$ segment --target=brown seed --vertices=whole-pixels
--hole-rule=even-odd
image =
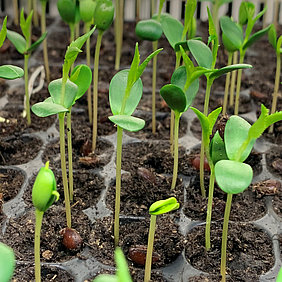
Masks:
[[[256,193],[258,197],[261,197],[265,195],[273,195],[277,194],[279,189],[281,188],[281,184],[279,181],[271,179],[263,181],[254,184],[251,191],[256,192]]]
[[[192,161],[192,165],[196,170],[200,170],[200,155],[196,155],[194,159]],[[210,171],[210,168],[207,160],[205,157],[204,164],[204,170],[209,171]]]
[[[142,245],[137,245],[133,247],[131,247],[129,248],[129,252],[128,257],[135,263],[139,265],[145,265],[146,260],[147,248],[146,246]],[[152,258],[152,263],[156,263],[156,262],[160,261],[161,257],[158,253],[154,252],[153,251]]]
[[[76,250],[80,248],[82,244],[82,239],[78,232],[75,229],[69,228],[68,227],[61,230],[60,233],[63,237],[63,245],[68,249],[72,250]]]
[[[83,156],[88,156],[92,151],[92,146],[91,142],[88,141],[90,140],[86,140],[82,146],[81,145],[80,151]]]
[[[250,93],[251,96],[256,99],[261,100],[267,100],[268,98],[268,96],[264,93],[258,92],[260,91],[252,90]]]
[[[277,160],[273,161],[272,166],[274,169],[280,173],[282,173],[282,159],[275,159]]]
[[[153,184],[156,184],[156,178],[154,174],[149,170],[143,167],[139,167],[137,171],[137,173],[140,177]]]

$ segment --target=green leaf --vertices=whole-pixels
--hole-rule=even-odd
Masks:
[[[256,23],[259,18],[262,17],[267,10],[267,6],[266,4],[264,8],[261,12],[260,11],[254,19],[253,22]]]
[[[53,102],[51,96],[44,101],[45,102],[40,102],[33,105],[31,108],[34,114],[40,117],[46,117],[52,115],[61,113],[70,111],[68,109],[60,105]]]
[[[253,176],[253,171],[251,167],[247,164],[230,160],[221,160],[215,164],[215,175],[216,181],[218,185],[225,193],[232,194],[238,194],[244,191],[251,184]]]
[[[238,152],[240,148],[244,142],[248,137],[248,133],[251,126],[249,123],[242,118],[238,116],[231,116],[229,120],[227,122],[225,127],[224,138],[224,139],[226,150],[227,155],[230,160],[236,160],[237,158]],[[247,147],[240,157],[239,161],[242,162],[248,157],[251,151],[254,144],[255,140],[252,140]]]
[[[80,16],[83,22],[87,23],[92,21],[94,14],[94,13],[96,6],[97,3],[92,0],[83,0],[79,1],[79,10]]]
[[[266,120],[266,125],[265,123],[266,128],[275,123],[282,120],[282,111],[278,111],[280,112],[277,112],[268,116]]]
[[[222,40],[224,47],[227,51],[232,53],[236,51],[238,51],[238,50],[232,43],[224,33],[222,33]]]
[[[138,78],[138,74],[137,74],[140,61],[140,56],[138,46],[138,41],[135,46],[135,50],[134,55],[130,68],[128,76],[127,84],[130,87],[134,84],[139,77]]]
[[[212,53],[209,47],[201,41],[191,39],[193,40],[188,40],[188,46],[192,54],[196,60],[199,66],[204,67],[211,70],[213,59]]]
[[[94,13],[94,25],[96,25],[97,29],[100,30],[104,31],[108,29],[111,25],[113,21],[114,13],[114,6],[112,2],[112,0],[98,0],[96,6]]]
[[[209,131],[209,135],[213,134],[212,133],[213,128],[218,117],[221,112],[222,108],[223,107],[219,107],[217,108],[211,112],[208,116],[209,126],[210,130]]]
[[[111,110],[114,116],[115,115],[119,115],[121,110],[123,98],[124,97],[127,84],[128,74],[129,74],[129,70],[123,70],[119,72],[112,78],[112,79],[110,83],[109,90],[109,97]],[[123,114],[126,115],[130,115],[133,113],[137,106],[142,96],[143,91],[143,87],[141,79],[139,78],[133,85],[130,92],[129,96],[126,102],[125,110]]]
[[[153,19],[149,19],[147,20],[143,20],[138,22],[136,26],[135,31],[136,35],[143,40],[153,41],[157,41],[162,36],[162,32],[163,32],[161,24],[157,21]]]
[[[217,131],[212,139],[210,143],[210,155],[213,162],[215,165],[218,161],[223,160],[227,160],[228,158],[226,153],[224,141],[223,140],[219,134],[219,132]]]
[[[177,43],[182,41],[183,26],[181,22],[174,18],[170,15],[166,14],[162,14],[161,16],[161,20],[160,21],[162,29],[171,47],[175,49],[175,46]]]
[[[76,6],[75,1],[69,0],[58,0],[57,5],[58,10],[61,17],[64,22],[69,23],[75,23]]]
[[[23,36],[18,33],[17,33],[13,31],[7,30],[7,37],[15,47],[16,49],[19,53],[24,54],[26,50],[26,41]]]
[[[150,206],[149,210],[149,214],[152,215],[158,215],[170,212],[171,211],[178,209],[179,207],[180,206],[175,197],[172,197],[165,200],[160,200],[155,202]]]
[[[253,34],[249,39],[243,46],[243,50],[246,50],[248,48],[257,41],[264,35],[267,33],[270,28],[270,26],[266,27],[266,28],[259,31]]]
[[[244,2],[246,1],[242,2],[241,3],[239,10],[239,24],[243,26],[244,25],[248,23],[248,19],[252,19],[253,16],[255,12],[255,6],[254,4],[250,2]]]
[[[282,267],[280,267],[280,269],[278,273],[278,275],[276,279],[276,282],[278,282],[282,281]]]
[[[184,25],[184,29],[182,34],[182,38],[184,38],[188,31],[189,30],[193,29],[193,16],[194,16],[197,5],[197,0],[188,0],[185,5],[185,10]]]
[[[245,69],[252,68],[252,66],[248,64],[237,64],[235,65],[231,65],[224,67],[220,69],[214,70],[210,75],[210,79],[215,79],[229,72],[231,72],[235,70],[241,69]]]
[[[114,275],[106,274],[101,274],[97,276],[93,281],[94,282],[120,282],[118,278]]]
[[[219,6],[221,6],[226,3],[230,3],[234,0],[220,0],[219,2]]]
[[[6,79],[10,79],[10,80],[19,78],[23,76],[24,74],[24,70],[19,67],[11,65],[4,65],[0,66],[0,77]]]
[[[78,89],[77,85],[69,80],[67,80],[67,82],[65,86],[65,91],[63,107],[67,108],[67,109],[73,105],[74,100],[75,100]],[[54,102],[55,103],[61,105],[61,95],[62,83],[62,79],[56,79],[58,80],[53,80],[53,81],[49,83],[48,88],[51,97],[53,98]]]
[[[227,38],[232,44],[232,45],[236,47],[236,49],[240,49],[244,41],[243,34],[242,30],[238,27],[236,23],[232,21],[229,17],[225,16],[224,16],[220,18],[220,24],[222,31]]]
[[[120,247],[117,247],[115,250],[115,259],[117,267],[117,269],[116,276],[117,276],[119,281],[126,282],[132,282],[132,280],[128,269],[128,265],[125,257]]]
[[[139,118],[134,117],[129,115],[113,115],[115,116],[110,116],[109,119],[114,123],[124,129],[131,132],[135,132],[141,130],[145,125],[145,121]]]
[[[43,42],[47,35],[47,32],[43,33],[45,34],[42,34],[40,38],[35,42],[27,49],[26,53],[31,53],[33,51]]]
[[[271,24],[268,32],[268,39],[270,43],[276,51],[277,41],[277,35],[276,30],[274,24]]]
[[[24,14],[24,10],[22,7],[20,18],[20,26],[23,34],[26,40],[28,41],[28,40],[31,36],[31,24],[33,13],[33,9],[27,17],[27,18],[25,21]]]
[[[70,77],[70,81],[76,84],[77,88],[78,87],[75,99],[75,101],[83,96],[88,89],[91,83],[92,79],[92,72],[90,68],[86,65],[77,65],[73,70]]]
[[[211,15],[209,7],[207,6],[208,17],[209,25],[209,33],[210,37],[215,37],[217,40],[218,42],[217,35],[216,29],[214,24],[212,15]]]
[[[180,51],[180,45],[184,50],[185,51],[189,51],[188,42],[187,40],[179,42],[176,43],[174,48],[175,52],[176,52]]]
[[[3,22],[2,27],[0,33],[0,47],[2,46],[6,37],[7,31],[7,26],[6,28],[7,20],[7,16],[6,16]]]
[[[282,47],[281,49],[282,43],[282,35],[280,36],[279,37],[277,41],[276,51],[277,57],[281,54],[282,54]]]
[[[11,248],[0,242],[0,273],[1,281],[6,282],[10,281],[11,277],[12,278],[15,267],[16,262],[15,260],[15,256],[13,251]]]
[[[187,104],[187,99],[185,94],[181,88],[173,84],[169,84],[164,86],[160,89],[160,94],[170,108],[172,110],[179,113],[183,113],[185,111]]]

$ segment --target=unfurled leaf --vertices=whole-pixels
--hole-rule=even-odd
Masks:
[[[126,130],[131,132],[135,132],[141,130],[145,125],[145,121],[139,118],[134,117],[129,115],[113,115],[115,116],[110,116],[109,119],[114,123],[120,127]]]
[[[10,65],[3,65],[1,66],[0,67],[0,78],[9,79],[16,79],[22,77],[24,74],[24,70],[16,66]]]
[[[7,30],[7,37],[15,47],[18,52],[22,54],[24,54],[26,50],[26,41],[24,37],[18,33],[17,33],[13,31]]]
[[[273,24],[271,24],[268,32],[268,39],[270,43],[276,51],[277,41],[277,35],[275,27]]]
[[[255,12],[255,5],[251,2],[245,2],[245,1],[241,3],[239,10],[239,23],[240,25],[244,25],[247,24],[248,20],[248,19],[252,19]]]
[[[47,35],[47,32],[43,33],[45,34],[42,34],[40,38],[35,42],[27,49],[26,53],[31,53],[33,51],[43,42]]]
[[[143,20],[138,22],[136,26],[135,31],[136,35],[143,40],[156,41],[161,37],[163,31],[162,28],[161,24],[157,21],[153,19],[149,19],[147,20]]]
[[[220,69],[214,70],[210,75],[210,79],[216,79],[221,76],[229,72],[231,72],[235,70],[241,69],[245,69],[252,68],[252,65],[246,64],[237,64],[235,65],[231,65],[224,67]]]
[[[70,111],[68,109],[60,105],[53,102],[51,97],[48,97],[44,102],[40,102],[33,105],[31,108],[34,114],[40,117],[46,117],[52,115]]]
[[[267,28],[266,26],[266,28],[259,31],[252,35],[249,39],[243,46],[243,50],[247,49],[248,48],[257,41],[264,35],[269,31],[270,27],[269,25]]]
[[[152,215],[158,215],[170,212],[171,211],[178,209],[180,205],[175,197],[172,197],[165,200],[160,200],[152,204],[149,209],[149,214]]]
[[[7,23],[7,16],[6,16],[3,22],[1,31],[0,32],[0,47],[2,46],[6,37],[7,29],[6,25]]]
[[[27,16],[27,19],[24,18],[24,9],[22,8],[20,16],[20,26],[23,34],[26,40],[28,40],[30,38],[31,34],[30,35],[31,29],[31,20],[32,22],[33,11],[29,12],[31,13]]]
[[[237,194],[243,192],[251,184],[253,176],[253,171],[251,167],[247,164],[235,161],[229,160],[220,160],[215,165],[215,175],[216,181],[219,187],[226,193],[233,194]]]

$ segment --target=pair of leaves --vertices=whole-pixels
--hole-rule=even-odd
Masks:
[[[149,209],[149,214],[152,215],[158,215],[170,212],[171,211],[176,210],[178,209],[180,205],[175,197],[172,197],[165,200],[160,200],[152,204]]]
[[[29,40],[31,36],[30,31],[31,33],[31,27],[33,12],[32,10],[25,20],[24,13],[24,9],[22,8],[20,16],[20,26],[23,34],[26,40],[26,41],[30,41]]]

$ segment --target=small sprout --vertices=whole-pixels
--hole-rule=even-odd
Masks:
[[[176,199],[177,198],[172,197],[165,200],[160,200],[152,204],[149,209],[149,214],[152,215],[158,215],[170,212],[174,210],[177,210],[179,207],[180,206]]]
[[[15,257],[14,253],[12,249],[6,245],[0,242],[0,272],[1,282],[7,282],[11,281],[15,267],[16,262],[15,261]]]
[[[65,247],[70,250],[79,250],[82,244],[82,239],[78,232],[74,229],[67,227],[60,231],[60,233],[63,237],[63,241],[62,242]]]

